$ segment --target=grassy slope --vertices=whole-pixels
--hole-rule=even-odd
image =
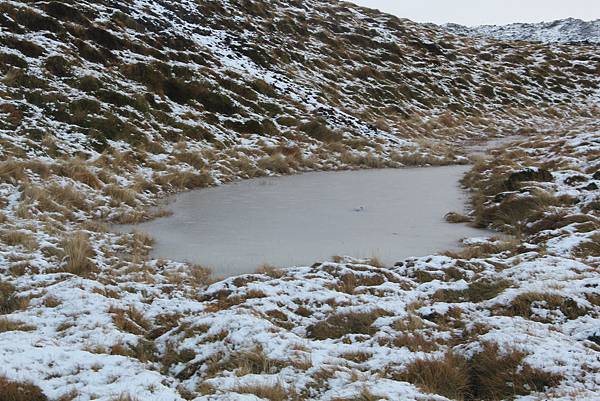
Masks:
[[[109,399],[128,392],[142,399],[179,399],[217,392],[216,399],[232,399],[232,392],[262,394],[271,399],[370,399],[378,389],[391,399],[417,397],[423,390],[458,399],[494,399],[554,386],[556,398],[571,393],[585,400],[598,386],[588,374],[595,371],[593,332],[597,316],[597,199],[593,190],[584,190],[597,170],[596,110],[589,102],[597,90],[598,60],[595,47],[550,46],[460,38],[399,19],[336,2],[159,2],[81,4],[0,2],[0,67],[4,77],[0,83],[0,226],[0,289],[2,362],[10,379],[32,379],[53,399],[76,389],[83,398]],[[103,221],[138,221],[152,216],[144,209],[167,193],[265,174],[284,174],[308,170],[464,162],[453,142],[513,133],[549,135],[556,134],[478,165],[466,182],[474,190],[475,219],[519,235],[520,241],[475,244],[463,254],[416,259],[395,267],[370,266],[375,261],[345,261],[225,280],[206,289],[210,274],[201,267],[147,258],[151,238],[107,232]],[[507,174],[530,165],[551,170],[554,183],[538,183],[544,191],[528,189]],[[561,353],[548,362],[543,356],[548,349],[565,349],[577,357]],[[527,345],[505,347],[515,335]],[[520,382],[513,379],[524,365],[527,373]],[[445,371],[448,382],[434,382]],[[14,385],[2,378],[3,391]],[[561,145],[561,135],[574,137]]]

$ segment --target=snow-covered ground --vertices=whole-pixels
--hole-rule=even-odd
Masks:
[[[596,47],[526,44],[516,48],[494,39],[457,37],[442,29],[413,23],[334,1],[212,2],[142,0],[131,2],[2,2],[0,17],[0,385],[3,395],[39,387],[50,400],[126,400],[126,393],[138,400],[292,400],[413,399],[418,400],[593,399],[599,391],[598,269],[598,83]],[[338,259],[282,271],[275,269],[214,282],[203,267],[148,257],[153,240],[145,235],[110,233],[107,222],[137,222],[156,216],[155,207],[170,193],[252,177],[323,170],[465,163],[464,143],[518,134],[527,138],[477,165],[465,183],[474,190],[472,219],[516,236],[470,239],[464,252],[408,259],[390,267],[375,260]]]
[[[456,24],[447,24],[443,27],[454,33],[462,35],[475,35],[487,37],[491,37],[504,40],[520,40],[550,43],[600,43],[600,20],[586,21],[570,18],[550,22],[534,23],[516,23],[505,25],[485,25],[473,27],[468,27]]]
[[[146,239],[91,232],[99,272],[86,278],[55,269],[59,266],[43,255],[51,252],[40,237],[41,251],[32,254],[19,245],[5,248],[0,254],[0,262],[5,268],[3,285],[12,284],[20,301],[2,320],[21,323],[23,327],[0,334],[2,372],[12,379],[31,380],[52,399],[75,389],[81,400],[94,399],[109,400],[127,392],[141,400],[210,400],[257,399],[245,393],[270,394],[266,399],[352,399],[366,394],[387,399],[447,399],[426,395],[429,391],[456,397],[406,374],[417,360],[442,360],[449,351],[473,365],[482,351],[497,364],[506,363],[502,355],[518,355],[517,368],[537,373],[539,389],[528,383],[521,399],[593,399],[600,390],[598,349],[600,301],[598,203],[600,131],[570,132],[543,135],[509,146],[475,167],[468,185],[485,195],[483,216],[499,227],[520,232],[519,240],[473,238],[464,252],[408,259],[393,266],[373,265],[377,261],[342,259],[289,270],[266,270],[260,273],[229,278],[206,287],[203,269],[161,260],[144,260]],[[527,213],[511,220],[500,212],[507,202],[534,196],[541,213]],[[511,190],[490,190],[491,182],[511,180]],[[118,254],[126,237],[137,255]],[[487,395],[471,381],[463,392]],[[519,174],[543,167],[551,176]],[[540,372],[549,377],[540,382]]]

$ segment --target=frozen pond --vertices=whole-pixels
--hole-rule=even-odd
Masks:
[[[258,266],[265,264],[281,267],[309,265],[317,261],[329,260],[334,255],[346,255],[356,257],[377,257],[384,262],[391,264],[410,256],[420,256],[458,247],[460,238],[490,234],[461,224],[447,224],[442,217],[449,211],[463,211],[466,197],[457,182],[469,166],[440,167],[306,173],[301,175],[247,180],[217,187],[192,191],[178,195],[170,205],[174,215],[127,228],[149,233],[156,241],[153,256],[197,263],[212,268],[216,275],[227,276],[255,271]]]

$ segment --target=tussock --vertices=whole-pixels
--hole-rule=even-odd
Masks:
[[[30,382],[12,380],[2,375],[0,378],[0,401],[48,401],[48,399],[39,387]]]
[[[67,272],[78,275],[88,275],[96,269],[94,262],[90,258],[96,255],[90,243],[88,234],[82,232],[77,232],[68,237],[63,240],[62,246],[64,250],[64,257],[65,261],[64,270]]]

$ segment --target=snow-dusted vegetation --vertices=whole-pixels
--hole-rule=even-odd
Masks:
[[[506,42],[462,36],[336,1],[99,1],[89,2],[0,2],[0,400],[407,400],[594,399],[600,391],[599,185],[600,129],[598,122],[599,62],[597,46]],[[148,257],[153,240],[142,233],[120,234],[109,231],[107,224],[140,222],[162,213],[153,208],[169,193],[253,177],[316,170],[466,164],[471,143],[514,134],[524,138],[477,161],[462,183],[470,190],[472,210],[468,216],[448,215],[452,219],[498,230],[496,237],[466,239],[464,251],[408,259],[386,267],[377,260],[355,260],[342,256],[289,270],[267,266],[255,274],[215,280],[205,267]]]
[[[463,35],[475,35],[491,37],[504,40],[522,40],[543,42],[550,43],[569,43],[573,44],[584,43],[600,43],[600,20],[588,21],[583,21],[579,19],[567,18],[567,19],[538,23],[515,23],[507,25],[487,25],[472,27],[468,27],[456,24],[448,24],[444,27],[455,33]]]

